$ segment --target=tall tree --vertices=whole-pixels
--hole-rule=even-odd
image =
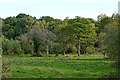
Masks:
[[[106,55],[111,58],[114,59],[118,59],[118,23],[114,21],[115,22],[109,23],[109,24],[105,26],[104,30],[100,33],[99,38],[100,48],[103,52],[104,50],[104,53],[108,53]]]
[[[15,38],[16,37],[17,37],[22,34],[26,33],[28,30],[28,28],[32,27],[32,25],[34,25],[36,21],[36,18],[29,15],[27,15],[22,13],[20,14],[15,17],[9,17],[3,20],[3,26],[2,31],[3,29],[3,36],[4,34],[6,38],[7,37],[9,39],[13,38],[14,40]]]
[[[111,22],[112,22],[112,18],[107,16],[106,14],[100,14],[102,15],[98,15],[97,19],[98,17],[98,21],[97,21],[95,26],[99,29],[96,30],[97,35],[98,34],[104,29],[105,25],[106,25]]]
[[[89,19],[81,18],[77,16],[75,19],[70,20],[71,26],[71,32],[75,35],[74,39],[75,37],[76,42],[75,42],[77,46],[78,50],[78,56],[80,56],[80,49],[81,51],[80,47],[81,49],[81,44],[84,43],[89,43],[94,44],[94,43],[96,40],[96,34],[94,29],[92,25],[91,26],[91,21],[87,20]]]
[[[72,36],[73,38],[73,34],[71,34],[69,30],[71,30],[69,28],[69,24],[67,22],[63,22],[63,24],[61,24],[57,27],[54,29],[55,34],[56,32],[57,38],[57,42],[60,43],[61,47],[62,48],[60,48],[62,52],[63,50],[63,54],[64,56],[67,49],[67,47],[71,42],[72,44],[73,39]]]

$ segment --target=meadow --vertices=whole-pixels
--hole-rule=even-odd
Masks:
[[[2,58],[3,68],[3,72],[2,77],[5,78],[101,78],[101,77],[106,75],[111,72],[116,72],[116,69],[112,67],[111,68],[111,64],[115,62],[116,61],[105,59],[104,59],[103,55],[99,54],[92,54],[80,55],[79,57],[74,54],[66,54],[66,56],[59,55],[61,56],[55,57],[52,53],[50,57],[31,57],[31,55],[27,55],[23,54],[25,55],[3,55]]]

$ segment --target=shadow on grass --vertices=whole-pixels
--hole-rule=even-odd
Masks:
[[[104,60],[108,60],[103,58],[104,59],[71,59],[67,58],[69,59],[53,59],[56,60],[79,60],[86,61],[90,61],[97,60],[95,61]]]
[[[99,60],[97,61],[102,60],[107,60],[103,58],[104,59],[75,59],[78,60],[85,60],[83,61],[88,60]]]

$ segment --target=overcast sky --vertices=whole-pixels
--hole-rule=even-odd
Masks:
[[[32,16],[34,16],[38,18],[40,18],[42,16],[50,16],[56,18],[63,19],[67,17],[67,16],[71,18],[76,17],[74,16],[79,16],[88,18],[92,18],[96,20],[97,20],[97,16],[101,14],[105,14],[109,16],[111,16],[113,13],[118,12],[118,1],[120,1],[120,0],[0,0],[0,17],[5,18],[11,16],[15,16],[19,14],[19,13],[23,13],[28,14]]]

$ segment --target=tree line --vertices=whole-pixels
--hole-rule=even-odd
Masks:
[[[56,19],[52,18],[54,17],[47,16],[43,16],[38,19],[29,15],[22,13],[21,13],[16,16],[10,17],[4,18],[6,19],[0,18],[2,21],[2,44],[3,54],[31,54],[34,56],[42,56],[42,54],[46,53],[47,56],[49,56],[49,54],[56,54],[57,57],[59,54],[63,54],[64,55],[67,53],[77,53],[78,56],[80,56],[80,54],[93,54],[97,52],[95,51],[99,51],[102,52],[106,57],[106,55],[111,57],[112,58],[116,56],[118,47],[117,45],[118,41],[118,25],[119,15],[114,13],[111,17],[110,17],[105,14],[98,15],[97,20],[97,21],[91,18],[87,18],[76,16],[76,17],[72,19],[66,18],[64,20]]]

